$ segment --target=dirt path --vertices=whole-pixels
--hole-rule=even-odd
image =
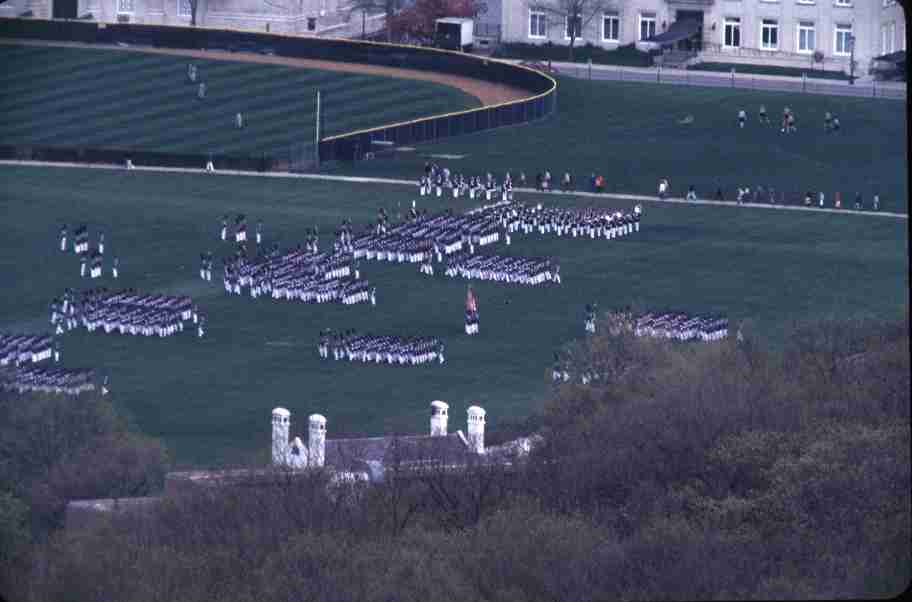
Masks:
[[[531,96],[530,92],[502,84],[491,83],[471,78],[426,71],[381,66],[244,53],[235,53],[223,51],[168,49],[138,46],[129,46],[86,44],[77,42],[68,42],[12,39],[0,38],[0,44],[89,48],[100,48],[121,51],[192,57],[202,59],[278,65],[308,69],[316,69],[341,72],[367,74],[432,82],[456,88],[476,98],[485,106],[494,105]]]

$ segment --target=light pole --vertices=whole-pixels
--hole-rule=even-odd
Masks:
[[[854,70],[855,64],[854,57],[855,41],[855,37],[853,34],[849,34],[847,40],[849,45],[850,53],[850,76],[849,81],[850,85],[854,85]]]

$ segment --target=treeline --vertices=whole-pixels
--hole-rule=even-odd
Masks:
[[[830,323],[796,330],[783,348],[769,349],[750,341],[688,346],[626,336],[589,338],[571,350],[576,368],[601,375],[596,385],[562,385],[537,420],[545,440],[524,465],[507,468],[479,464],[460,474],[434,469],[369,487],[331,483],[328,474],[282,475],[270,486],[209,489],[167,500],[145,517],[122,517],[90,531],[37,538],[22,548],[29,561],[16,574],[17,600],[259,600],[470,600],[755,599],[892,596],[904,591],[910,580],[910,377],[908,324]],[[61,459],[28,470],[33,475],[45,474],[50,491],[69,491],[50,475],[77,475],[76,463],[101,463],[102,458],[87,451],[67,458],[68,470],[54,468]],[[44,521],[54,517],[53,508],[35,503],[40,498],[56,499],[34,483],[30,495],[13,494]],[[5,552],[11,518],[24,510],[4,502],[0,518]],[[124,468],[123,474],[140,489],[159,476]],[[139,454],[130,466],[156,466],[147,455]]]

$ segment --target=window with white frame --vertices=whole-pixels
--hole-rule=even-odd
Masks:
[[[888,27],[889,27],[889,36],[890,48],[889,52],[894,52],[896,48],[895,38],[896,40],[895,34],[896,26],[895,22],[891,22]]]
[[[797,0],[797,4],[811,5],[815,4],[815,0]]]
[[[797,51],[803,53],[810,53],[815,51],[816,47],[815,30],[815,26],[813,22],[805,21],[800,21],[797,28]]]
[[[133,0],[117,0],[117,13],[127,13],[132,14],[134,11],[134,4]]]
[[[848,55],[851,53],[852,35],[852,24],[836,24],[834,32],[834,54],[839,55]]]
[[[529,38],[543,38],[547,36],[546,19],[546,15],[544,12],[534,11],[530,11],[529,28]]]
[[[835,0],[835,5],[839,7],[851,7],[852,5],[852,0]]]
[[[656,24],[656,18],[655,13],[641,13],[639,16],[639,40],[645,40],[655,36]]]
[[[763,19],[761,23],[761,48],[765,50],[778,50],[778,21],[773,19]]]
[[[604,14],[603,18],[602,41],[615,42],[619,41],[619,18],[618,14]]]
[[[724,19],[723,38],[723,46],[732,48],[740,47],[740,18],[736,17],[727,17]]]
[[[177,0],[178,6],[178,15],[187,17],[191,16],[191,7],[190,0]]]
[[[582,20],[581,16],[578,15],[574,16],[567,16],[565,19],[565,39],[578,39],[582,37]]]

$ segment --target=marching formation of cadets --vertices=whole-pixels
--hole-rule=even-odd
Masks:
[[[449,277],[461,277],[467,279],[485,280],[499,282],[520,284],[534,286],[549,282],[560,284],[560,267],[549,258],[514,257],[493,255],[472,255],[466,252],[462,252],[452,257],[448,262],[444,274]],[[433,267],[429,270],[423,272],[433,276]]]
[[[92,332],[102,329],[106,333],[118,332],[135,336],[149,336],[168,337],[184,330],[184,322],[192,320],[197,326],[197,337],[205,335],[205,317],[200,314],[189,296],[141,295],[131,289],[112,293],[103,288],[82,291],[78,299],[70,289],[65,294],[63,300],[55,299],[51,304],[51,321],[56,327],[57,334],[63,334],[63,323],[68,330],[81,326]]]
[[[29,367],[19,368],[7,373],[0,373],[0,390],[22,394],[32,392],[55,394],[78,395],[82,393],[95,390],[94,373],[90,370],[74,370],[59,368],[47,368],[39,366],[31,366]],[[106,393],[106,386],[102,385],[102,390]]]
[[[336,302],[348,305],[369,302],[376,306],[376,289],[360,277],[360,272],[351,252],[351,229],[346,219],[338,232],[333,253],[320,253],[317,227],[308,235],[304,247],[299,244],[293,249],[281,253],[278,243],[274,243],[271,249],[253,258],[248,257],[246,216],[240,214],[235,219],[230,233],[228,216],[222,216],[220,239],[226,242],[230,236],[238,245],[233,258],[224,260],[224,289],[229,294],[242,295],[242,288],[247,288],[250,296],[255,299],[264,296],[307,303],[321,303]],[[211,282],[212,253],[202,253],[201,258],[200,278]],[[263,223],[258,221],[254,238],[258,249],[263,246]]]
[[[4,333],[0,333],[0,366],[18,366],[28,363],[37,363],[55,357],[55,361],[59,361],[59,343],[49,336],[45,335],[31,335]]]
[[[0,367],[4,368],[0,373],[0,390],[22,394],[32,392],[75,395],[95,389],[94,376],[92,370],[71,370],[59,368],[47,368],[37,365],[53,357],[55,362],[60,362],[60,340],[46,335],[31,335],[0,333]]]
[[[328,359],[332,355],[333,360],[342,360],[407,365],[414,366],[436,361],[442,365],[445,361],[443,341],[433,337],[414,337],[380,336],[368,334],[359,334],[352,330],[337,332],[328,329],[321,332],[318,347],[318,353],[322,359]]]
[[[699,340],[704,342],[720,340],[728,336],[728,319],[720,316],[691,316],[685,313],[675,312],[671,313],[647,313],[634,319],[633,331],[636,336],[646,336],[673,339],[681,341],[688,341]]]

